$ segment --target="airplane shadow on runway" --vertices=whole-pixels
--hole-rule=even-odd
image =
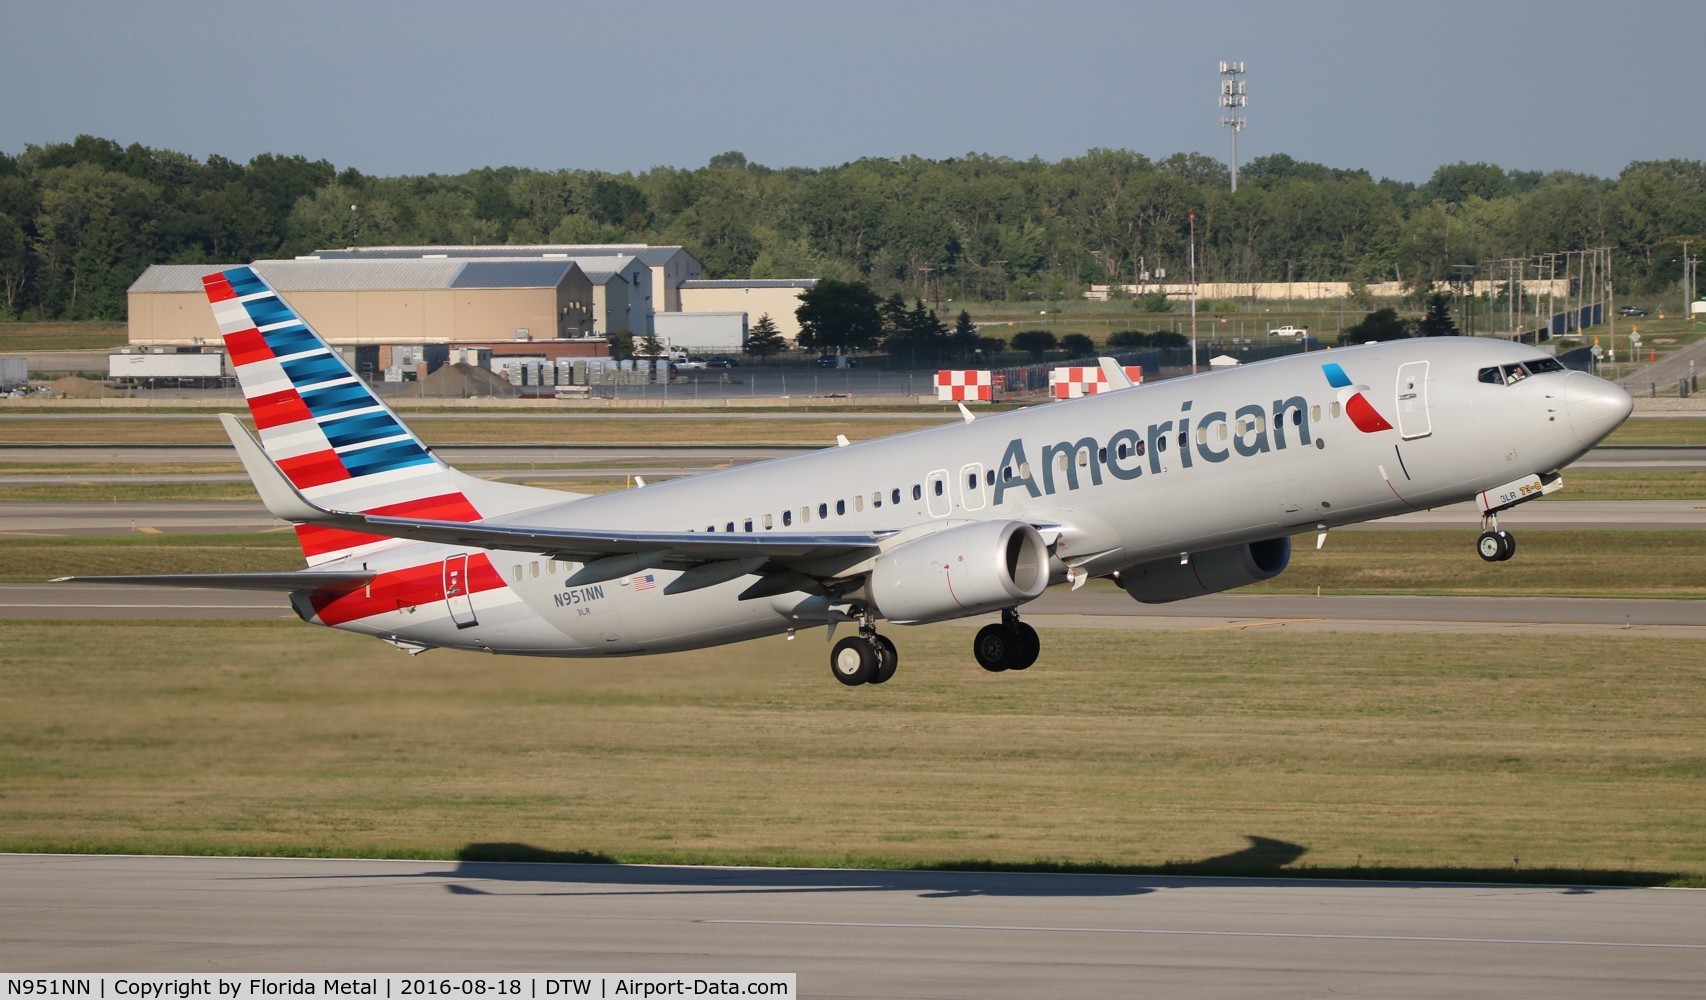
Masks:
[[[716,868],[620,864],[610,857],[583,852],[556,852],[521,844],[470,844],[461,851],[455,874],[473,880],[503,882],[555,882],[612,886],[608,889],[579,888],[537,893],[551,895],[858,892],[863,891],[911,891],[927,899],[978,896],[1115,896],[1144,894],[1204,875],[1233,873],[1245,877],[1272,876],[1308,852],[1306,847],[1264,837],[1248,836],[1248,848],[1199,861],[1170,863],[1145,876],[1118,871],[1110,866],[1066,865],[998,866],[992,862],[953,862],[923,870]],[[454,894],[483,895],[489,892],[473,885],[450,882],[445,889]]]
[[[1674,883],[1679,874],[1631,870],[1416,868],[1292,868],[1308,851],[1307,846],[1248,834],[1248,847],[1199,860],[1174,861],[1141,870],[1113,865],[1053,863],[1012,865],[983,860],[951,861],[902,870],[753,868],[623,864],[610,857],[589,852],[560,852],[517,843],[474,843],[458,851],[459,862],[452,871],[421,874],[469,880],[447,882],[446,892],[464,895],[511,894],[508,889],[483,890],[477,883],[562,883],[566,888],[533,893],[539,895],[608,895],[612,894],[914,892],[927,899],[984,896],[1084,897],[1141,895],[1162,889],[1217,884],[1292,886],[1305,878],[1313,884],[1365,885],[1370,880],[1416,888],[1448,884],[1544,886],[1568,894]]]

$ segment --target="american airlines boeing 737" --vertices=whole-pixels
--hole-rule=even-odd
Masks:
[[[877,623],[904,625],[997,614],[973,639],[973,657],[988,671],[1023,670],[1038,658],[1041,643],[1017,612],[1049,586],[1109,577],[1139,602],[1166,603],[1270,579],[1287,567],[1293,535],[1474,499],[1483,513],[1477,553],[1489,562],[1511,558],[1516,540],[1497,526],[1498,512],[1559,489],[1562,469],[1613,431],[1634,407],[1624,390],[1518,343],[1468,338],[1422,338],[1299,355],[1136,387],[1111,360],[1102,364],[1116,391],[956,423],[592,497],[480,480],[441,462],[253,269],[240,266],[203,279],[256,430],[225,414],[223,425],[270,512],[295,525],[309,568],[297,572],[71,578],[87,581],[282,591],[302,620],[377,637],[411,654],[441,647],[540,656],[638,655],[713,646],[816,626],[857,625],[830,652],[831,673],[844,684],[882,683],[894,675],[899,655]]]

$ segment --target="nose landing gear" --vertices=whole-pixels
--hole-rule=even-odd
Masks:
[[[1513,534],[1498,528],[1496,513],[1490,513],[1483,516],[1483,531],[1477,539],[1477,553],[1485,562],[1508,561],[1515,553],[1517,545]]]

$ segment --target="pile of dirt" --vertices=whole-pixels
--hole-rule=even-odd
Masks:
[[[418,395],[441,398],[516,397],[519,391],[506,378],[488,369],[463,363],[443,365],[420,381]],[[411,389],[410,395],[417,394]]]
[[[52,392],[55,397],[70,399],[95,399],[123,394],[105,387],[101,382],[75,376],[66,376],[46,384],[43,388]]]

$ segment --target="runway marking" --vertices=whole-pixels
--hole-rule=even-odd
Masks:
[[[1512,939],[1411,935],[1387,935],[1244,931],[1179,930],[1133,928],[907,923],[728,919],[706,918],[695,922],[709,924],[921,930],[952,930],[1110,934],[1146,936],[1182,936],[1375,941],[1429,943],[1450,943],[1685,950],[1706,951],[1706,944],[1626,942],[1556,939]]]
[[[1299,619],[1274,620],[1199,627],[1197,631],[1236,630],[1280,626],[1296,623],[1313,623],[1329,621],[1325,618],[1305,618]]]

